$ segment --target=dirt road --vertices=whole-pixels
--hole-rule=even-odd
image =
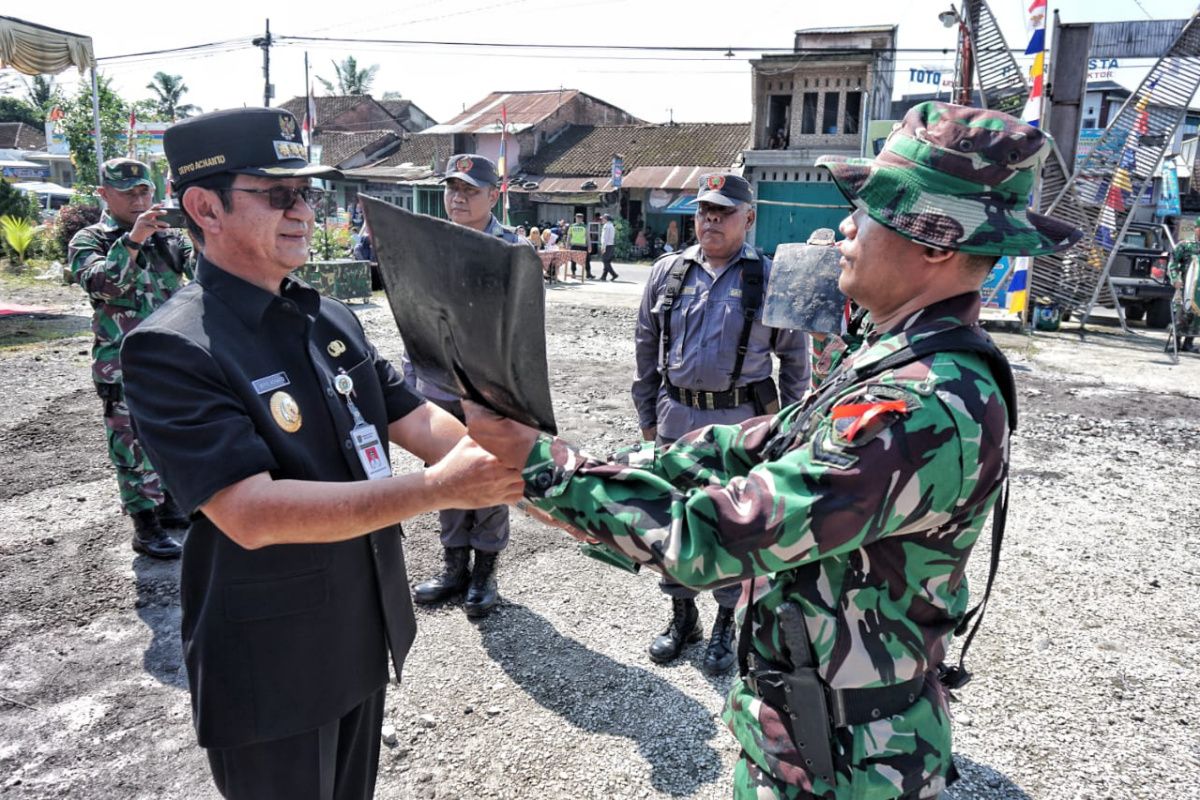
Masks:
[[[1075,334],[999,336],[1017,370],[1023,416],[1013,447],[1013,505],[1001,576],[970,665],[977,676],[955,705],[958,762],[964,777],[949,798],[1200,798],[1194,775],[1200,764],[1195,698],[1200,695],[1200,645],[1195,623],[1200,519],[1200,357],[1172,366],[1150,340],[1128,340],[1103,329],[1081,341]],[[72,290],[19,286],[10,300],[66,309],[54,319],[1,318],[0,493],[0,796],[7,798],[214,798],[204,756],[194,744],[178,638],[177,566],[133,556],[105,454],[99,404],[89,384],[87,310]],[[728,680],[708,680],[699,669],[700,646],[674,666],[652,665],[644,650],[666,621],[667,607],[652,578],[601,567],[579,555],[572,542],[515,514],[512,544],[499,563],[503,607],[483,624],[470,624],[457,606],[418,611],[420,631],[401,686],[390,691],[378,797],[727,797],[736,747],[717,717]],[[594,451],[608,451],[637,437],[629,399],[636,283],[553,289],[547,327],[559,428]],[[409,573],[417,581],[434,571],[440,557],[434,517],[406,524]],[[401,347],[387,308],[378,303],[357,308],[383,354],[396,358]],[[978,595],[988,559],[982,545],[971,570]],[[16,346],[51,329],[61,338]],[[715,605],[704,597],[701,618],[711,625]]]

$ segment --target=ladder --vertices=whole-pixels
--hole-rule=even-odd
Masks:
[[[1115,254],[1132,220],[1135,206],[1147,196],[1154,176],[1184,118],[1190,101],[1200,87],[1200,17],[1193,16],[1184,26],[1177,39],[1130,96],[1081,165],[1063,184],[1056,197],[1048,190],[1067,174],[1066,164],[1048,162],[1049,169],[1044,172],[1044,198],[1051,198],[1045,210],[1079,227],[1084,235],[1079,242],[1067,250],[1034,259],[1031,286],[1035,294],[1049,294],[1066,311],[1076,313],[1082,323],[1099,300],[1114,300],[1109,274]],[[1113,302],[1124,326],[1125,322],[1119,303]]]
[[[978,83],[984,107],[1006,113],[1020,118],[1030,91],[1027,81],[1015,58],[1010,50],[986,0],[967,0],[966,6],[968,26],[971,32]]]

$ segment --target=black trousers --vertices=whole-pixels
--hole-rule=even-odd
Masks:
[[[587,245],[575,245],[570,247],[570,250],[584,252],[586,255],[586,266],[585,273],[587,277],[592,278],[591,250]],[[576,265],[573,260],[571,263],[571,274],[576,275]]]
[[[318,728],[289,737],[232,748],[210,748],[206,750],[216,787],[227,800],[367,800],[373,796],[377,773],[384,705],[385,689],[381,688],[342,717]]]
[[[601,280],[610,275],[610,273],[614,281],[618,276],[612,265],[615,249],[615,245],[608,245],[603,248],[601,259],[603,266],[603,270],[601,276]]]

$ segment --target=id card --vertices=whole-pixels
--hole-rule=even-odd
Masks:
[[[385,451],[381,443],[376,428],[372,425],[364,423],[355,425],[350,434],[360,461],[366,473],[368,480],[373,480],[392,476],[392,470]]]

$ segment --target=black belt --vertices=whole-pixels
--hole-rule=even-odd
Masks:
[[[830,721],[834,727],[845,727],[866,723],[896,715],[910,708],[921,695],[927,676],[922,674],[904,683],[886,687],[853,689],[834,689],[824,685]],[[758,697],[777,710],[786,714],[804,714],[805,709],[790,708],[786,688],[789,683],[781,679],[791,673],[784,673],[774,670],[751,670],[744,679],[745,684]]]
[[[724,391],[714,391],[693,390],[677,387],[667,383],[666,388],[669,397],[687,406],[702,410],[731,409],[736,408],[751,401],[751,397],[749,387],[737,387]]]

